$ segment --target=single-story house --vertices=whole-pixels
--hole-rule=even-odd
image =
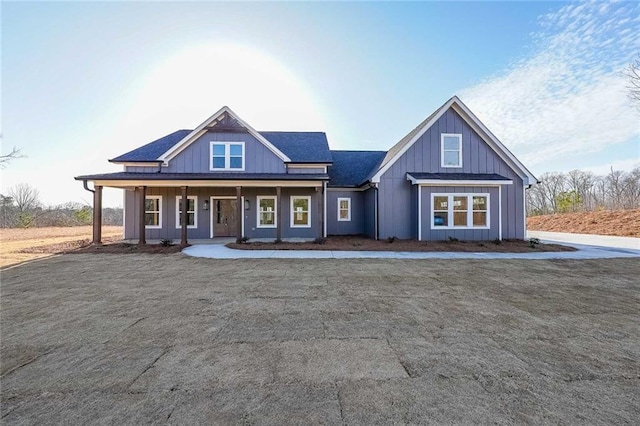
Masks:
[[[455,95],[387,151],[353,151],[331,150],[324,132],[257,131],[226,106],[192,130],[179,130],[110,160],[124,167],[120,172],[79,176],[75,179],[83,182],[86,189],[94,192],[94,242],[100,242],[102,187],[124,189],[124,237],[144,243],[148,239],[206,239],[218,237],[287,239],[292,238],[317,238],[329,235],[363,234],[377,239],[391,237],[422,240],[444,240],[450,237],[467,240],[523,239],[525,235],[525,189],[538,181],[531,173],[487,128]]]

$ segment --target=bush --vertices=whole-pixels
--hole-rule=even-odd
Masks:
[[[314,240],[313,243],[316,244],[322,245],[326,243],[326,238],[319,237]]]
[[[537,238],[530,238],[528,241],[529,245],[531,248],[535,248],[540,244],[540,240]]]
[[[448,237],[449,242],[459,242],[459,239],[451,236]]]
[[[392,243],[398,238],[394,236],[389,236],[391,237],[387,237],[386,242],[388,243]]]
[[[173,244],[171,239],[161,239],[159,244],[164,247],[172,246]]]
[[[503,241],[498,238],[497,238],[493,240],[493,244],[498,245],[500,245],[502,242]]]

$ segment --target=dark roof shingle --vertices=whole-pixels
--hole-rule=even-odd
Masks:
[[[313,163],[331,163],[332,159],[325,132],[259,132],[264,137],[279,150],[291,159],[292,162]],[[112,162],[150,162],[157,161],[159,157],[191,132],[191,130],[179,130],[110,160]]]
[[[373,174],[386,155],[386,151],[331,151],[333,162],[328,171],[330,178],[329,186],[336,187],[356,187],[361,185],[367,181]]]

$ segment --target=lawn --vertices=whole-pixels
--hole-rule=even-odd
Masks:
[[[639,374],[640,338],[637,321],[640,304],[640,265],[636,259],[526,261],[518,260],[213,260],[192,258],[179,254],[113,254],[89,253],[63,255],[9,269],[2,273],[0,307],[1,337],[1,411],[3,424],[257,423],[262,424],[323,423],[327,424],[456,423],[634,423],[640,416]]]
[[[48,256],[59,251],[76,248],[91,242],[92,234],[92,226],[78,226],[74,227],[52,227],[30,228],[0,228],[0,268],[39,258]],[[122,238],[122,226],[103,226],[102,233],[104,241],[111,241]]]

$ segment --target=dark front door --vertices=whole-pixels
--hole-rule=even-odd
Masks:
[[[237,199],[215,199],[214,197],[213,202],[212,216],[213,215],[213,237],[231,236],[235,236],[237,228]]]

